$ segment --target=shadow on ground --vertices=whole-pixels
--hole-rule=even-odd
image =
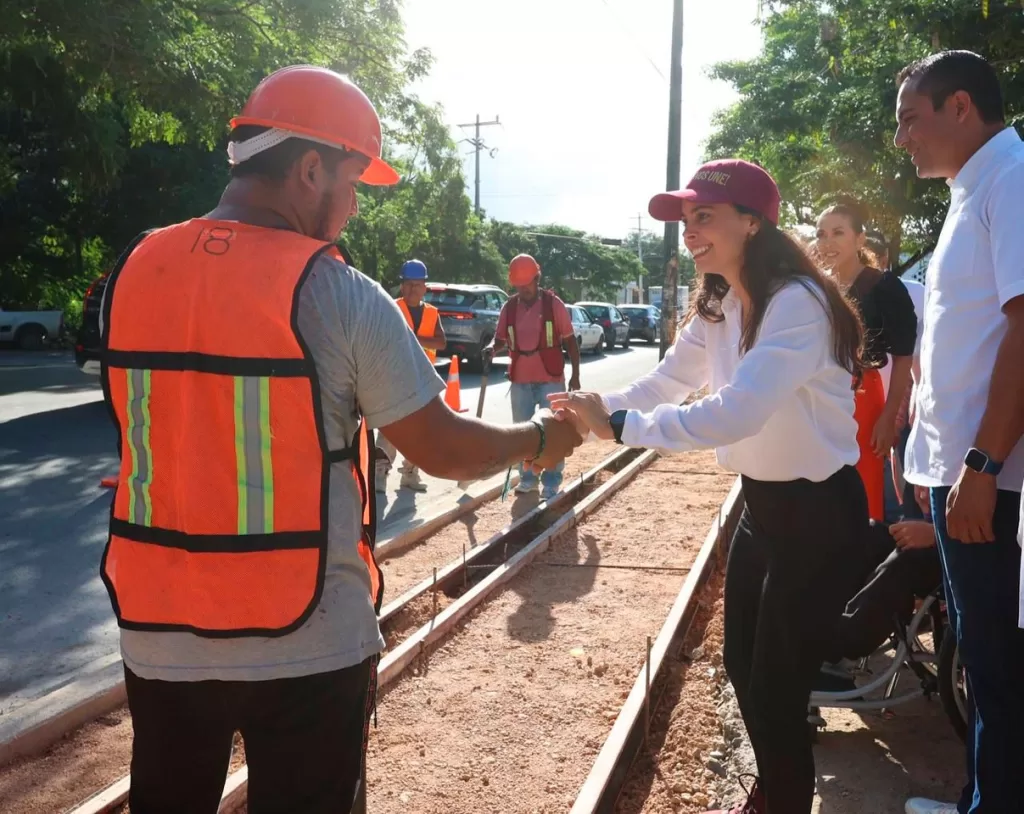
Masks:
[[[107,596],[98,576],[109,513],[110,491],[99,489],[100,478],[117,473],[114,427],[102,402],[93,402],[14,419],[0,426],[0,666],[0,709],[8,709],[9,696],[47,675],[58,685],[61,677],[116,649],[116,628]]]

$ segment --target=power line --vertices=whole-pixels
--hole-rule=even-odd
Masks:
[[[662,80],[668,85],[669,81],[655,61],[640,43],[629,27],[622,20],[609,3],[608,0],[600,0],[608,11],[615,19],[618,26],[627,33],[637,51],[644,56],[647,61]],[[621,33],[617,29],[616,34]]]

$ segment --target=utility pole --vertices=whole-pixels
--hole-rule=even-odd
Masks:
[[[673,0],[673,14],[671,44],[671,55],[666,192],[680,189],[681,157],[682,50],[683,46],[683,0]],[[677,321],[677,297],[679,232],[678,223],[670,222],[665,224],[664,242],[665,246],[664,262],[665,272],[662,305],[663,326],[660,345],[660,359],[665,357],[670,340],[674,340]]]
[[[479,215],[481,209],[480,198],[480,154],[482,150],[488,149],[481,137],[481,127],[496,125],[500,124],[498,114],[493,121],[486,122],[482,122],[478,113],[474,123],[456,125],[461,128],[470,127],[475,127],[475,138],[462,140],[469,143],[474,147],[475,157],[475,212]],[[488,150],[492,158],[497,149],[496,148]]]
[[[642,213],[638,213],[636,217],[637,223],[637,255],[642,266],[644,258],[642,242]],[[638,274],[637,284],[639,299],[639,303],[643,305],[643,273],[641,270]]]
[[[638,212],[637,219],[638,224],[637,231],[638,258],[642,267],[643,263],[642,228],[642,214]],[[638,273],[638,287],[639,303],[643,304],[644,300],[643,291],[643,276],[642,271]]]

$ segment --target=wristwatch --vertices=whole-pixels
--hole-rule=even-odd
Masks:
[[[973,447],[969,449],[964,458],[964,465],[970,469],[981,474],[992,475],[994,476],[999,474],[1003,467],[1003,463],[995,461],[986,453],[979,449]]]
[[[614,435],[614,439],[617,444],[622,444],[622,435],[628,410],[623,409],[613,412],[609,418],[609,423]]]

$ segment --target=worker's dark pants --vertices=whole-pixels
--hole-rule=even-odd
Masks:
[[[938,587],[942,580],[940,557],[936,547],[899,551],[885,524],[872,523],[864,543],[864,572],[868,574],[861,589],[849,602],[836,627],[827,660],[835,663],[842,658],[857,659],[869,656],[889,638],[897,628],[908,625],[913,613],[915,598],[924,598]]]
[[[771,814],[809,814],[813,800],[815,773],[807,709],[812,686],[826,654],[829,639],[847,600],[856,591],[859,574],[849,564],[858,560],[868,524],[867,498],[856,468],[846,466],[824,481],[763,482],[743,477],[742,486],[746,504],[732,542],[725,585],[725,667],[732,682],[757,761],[762,786]]]
[[[364,763],[373,658],[351,668],[297,678],[250,682],[234,681],[175,682],[144,680],[125,668],[127,694],[134,730],[129,806],[133,814],[216,814],[228,771],[234,732],[242,733],[249,772],[247,809],[250,814],[340,814],[351,811]]]
[[[957,636],[961,662],[966,666],[969,716],[967,736],[967,781],[959,803],[960,814],[999,814],[1024,811],[1024,784],[1020,781],[1024,762],[1024,631],[1017,626],[1021,549],[1017,539],[1021,494],[999,489],[993,519],[994,542],[968,545],[948,536],[945,513],[950,487],[931,488],[931,504],[946,585],[948,614]]]

